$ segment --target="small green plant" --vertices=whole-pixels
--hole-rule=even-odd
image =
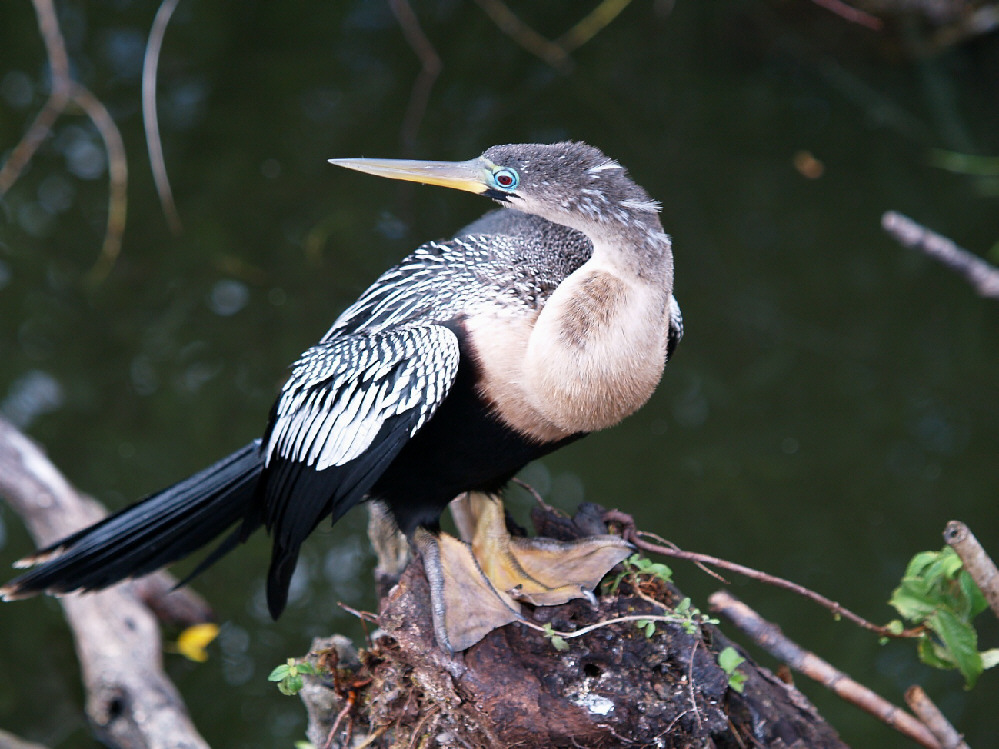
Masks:
[[[638,554],[634,554],[622,562],[623,570],[612,580],[606,583],[605,591],[612,595],[617,594],[621,582],[630,576],[632,585],[641,592],[642,582],[653,580],[666,584],[672,583],[672,570],[667,565],[655,562]],[[660,616],[636,621],[637,628],[649,639],[655,634],[657,622],[668,621],[679,623],[687,634],[695,634],[702,623],[717,624],[719,620],[706,617],[693,605],[688,597],[679,602],[665,618]]]
[[[730,688],[739,693],[743,692],[747,676],[743,673],[737,670],[740,665],[745,662],[745,658],[738,653],[733,647],[727,646],[717,655],[717,661],[720,667],[728,675],[728,684]]]
[[[556,650],[560,652],[563,652],[569,649],[569,645],[563,637],[556,633],[551,623],[546,623],[543,628],[544,635],[551,643]]]
[[[303,675],[314,675],[318,674],[316,667],[306,660],[290,658],[286,662],[274,668],[268,677],[269,681],[276,682],[279,690],[282,694],[290,696],[296,695],[304,686]]]
[[[612,595],[616,594],[622,580],[631,575],[645,575],[659,580],[665,583],[672,583],[672,571],[667,565],[655,562],[638,554],[633,554],[622,562],[623,571],[617,575],[615,579],[606,584],[606,591]]]
[[[655,627],[656,623],[653,621],[643,619],[636,622],[636,627],[641,631],[642,631],[647,639],[651,639],[655,632]]]
[[[938,552],[922,552],[913,557],[907,568],[901,584],[893,593],[889,602],[903,618],[927,630],[918,641],[918,653],[921,660],[928,665],[942,669],[958,669],[964,677],[966,688],[971,688],[984,670],[999,665],[999,648],[983,651],[978,651],[977,632],[972,623],[973,619],[987,607],[986,599],[963,566],[959,557],[949,546]],[[900,632],[903,628],[902,621],[895,620],[888,625],[893,631]]]

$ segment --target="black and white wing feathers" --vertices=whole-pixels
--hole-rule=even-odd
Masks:
[[[329,338],[306,351],[295,365],[277,403],[265,450],[266,465],[276,456],[321,470],[355,461],[367,451],[386,422],[395,417],[406,417],[408,436],[413,435],[430,417],[446,396],[457,373],[459,358],[458,336],[442,325],[412,325],[371,333],[359,333]]]
[[[424,324],[328,337],[301,356],[276,403],[264,447],[264,469],[261,477],[262,521],[273,535],[273,551],[268,577],[268,605],[275,619],[283,610],[301,544],[325,516],[334,522],[363,498],[407,442],[426,423],[446,397],[457,376],[460,355],[457,335],[444,325]]]

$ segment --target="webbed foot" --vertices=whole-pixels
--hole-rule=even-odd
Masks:
[[[575,598],[593,598],[592,590],[609,570],[632,553],[632,546],[619,537],[611,535],[593,536],[571,542],[542,538],[512,538],[507,530],[502,502],[498,497],[477,493],[468,493],[452,502],[452,512],[463,540],[441,533],[438,537],[423,529],[417,531],[415,541],[421,552],[430,585],[435,631],[439,644],[451,653],[467,649],[491,631],[521,618],[519,601],[536,605],[558,605]]]

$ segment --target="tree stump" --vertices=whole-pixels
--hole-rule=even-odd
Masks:
[[[602,626],[567,642],[568,648],[560,651],[544,633],[517,622],[494,631],[467,651],[449,657],[437,647],[429,609],[429,589],[419,561],[412,563],[380,603],[379,624],[370,648],[355,655],[340,639],[336,649],[340,668],[336,679],[312,676],[302,696],[310,706],[309,738],[316,747],[354,746],[361,736],[369,747],[795,747],[819,749],[845,746],[802,694],[747,658],[738,670],[746,676],[742,694],[730,687],[728,676],[717,663],[717,654],[732,643],[713,625],[685,626],[680,623],[657,623],[651,636],[633,620]],[[671,584],[629,576],[594,605],[581,599],[554,607],[523,607],[526,620],[568,632],[619,617],[663,615],[661,605],[674,606],[684,598]],[[592,522],[572,521],[542,512],[534,517],[542,534],[561,538],[593,531]]]

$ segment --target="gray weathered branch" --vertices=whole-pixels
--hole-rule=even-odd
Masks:
[[[191,722],[179,693],[163,672],[160,633],[154,616],[141,597],[151,584],[126,582],[101,593],[65,596],[60,599],[76,642],[87,695],[87,714],[100,741],[124,749],[197,749],[208,746]],[[104,516],[105,512],[98,503],[78,493],[50,462],[39,447],[10,424],[0,418],[0,493],[23,519],[39,546],[46,545]],[[161,593],[173,585],[162,580],[152,583]]]

